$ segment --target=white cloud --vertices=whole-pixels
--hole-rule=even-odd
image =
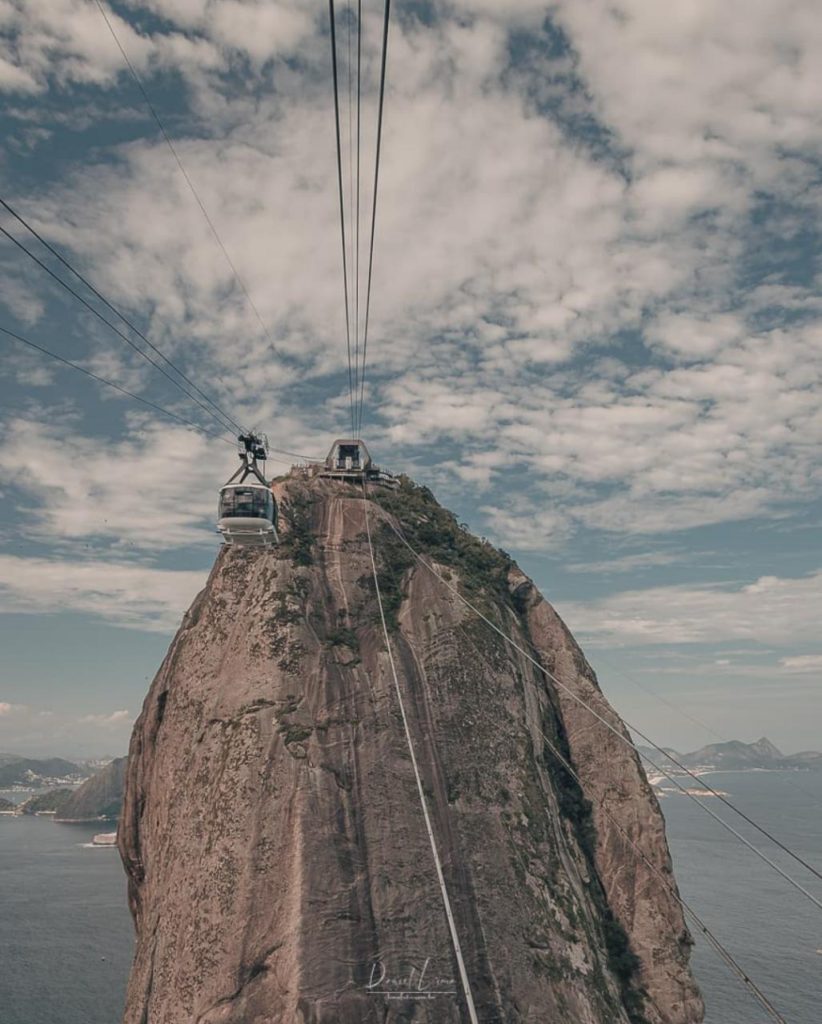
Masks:
[[[0,554],[0,613],[44,614],[65,611],[90,615],[120,627],[166,633],[176,629],[183,613],[205,582],[206,572],[159,569],[132,563],[104,561],[74,561],[66,559],[26,557]]]
[[[120,442],[104,442],[77,433],[61,424],[49,425],[19,418],[7,422],[0,450],[0,471],[25,494],[29,503],[22,529],[48,543],[96,538],[117,546],[156,550],[189,545],[214,545],[213,519],[220,474],[235,467],[231,449],[194,432],[156,422],[142,422],[137,418],[133,434]],[[36,471],[31,469],[31,451],[38,450]]]
[[[807,320],[764,325],[760,315],[768,303],[819,316],[817,289],[771,279],[745,284],[746,257],[768,245],[767,223],[752,230],[750,214],[765,193],[793,212],[776,214],[780,227],[801,224],[809,193],[809,163],[822,144],[820,33],[809,4],[690,4],[667,17],[649,0],[594,0],[585,6],[561,1],[553,8],[572,48],[559,57],[547,47],[511,74],[508,32],[525,27],[537,41],[545,7],[531,2],[448,6],[431,25],[411,17],[392,26],[369,363],[370,428],[390,444],[426,453],[447,446],[443,470],[489,492],[515,469],[523,505],[518,511],[489,496],[489,526],[528,548],[584,528],[615,532],[660,533],[751,517],[783,515],[786,505],[820,493],[822,418],[814,393],[822,384],[822,326]],[[284,446],[339,419],[335,400],[299,408],[299,385],[322,388],[324,375],[343,372],[344,351],[327,39],[299,4],[152,0],[139,6],[165,15],[167,28],[145,37],[117,22],[142,71],[173,67],[184,76],[195,118],[177,148],[276,342],[264,338],[167,149],[151,135],[87,164],[27,205],[45,233],[86,260],[104,291],[150,318],[153,338],[195,366],[207,366],[221,397],[241,416],[271,425],[272,439]],[[44,48],[54,47],[57,79],[115,81],[118,57],[84,3],[39,1],[22,13],[21,66],[45,88]],[[172,501],[175,483],[165,467],[159,472],[157,515],[138,497],[124,533],[135,542],[185,543],[207,505],[197,497],[185,513]],[[559,66],[580,78],[571,98],[620,153],[593,158],[589,139],[539,111],[535,95]],[[75,508],[108,471],[102,456],[39,519],[62,536],[84,536]],[[159,445],[142,452],[122,443],[115,459],[137,473],[158,465]],[[248,58],[241,91],[221,77],[238,53]],[[368,76],[366,154],[373,145],[373,71]],[[378,45],[379,18],[369,18],[365,34],[372,57]],[[266,59],[299,52],[298,70]],[[117,493],[102,482],[103,505],[115,505]],[[620,341],[628,331],[637,350],[627,357]],[[551,512],[540,510],[539,494],[551,494]],[[185,469],[177,493],[192,493]]]
[[[83,724],[91,724],[103,727],[118,726],[131,720],[130,712],[126,709],[122,709],[108,713],[84,715],[79,718],[79,722]]]
[[[521,501],[513,500],[510,504],[503,506],[485,506],[481,508],[492,530],[495,537],[502,546],[520,550],[555,550],[562,547],[567,540],[569,532],[569,523],[562,514],[551,508],[528,507]]]
[[[573,631],[599,645],[722,643],[741,640],[784,647],[815,642],[818,637],[818,611],[822,597],[822,571],[796,578],[764,576],[749,584],[730,586],[670,586],[624,591],[590,603],[564,602],[558,609]]]
[[[43,757],[64,756],[71,760],[78,760],[85,757],[126,753],[133,716],[128,710],[120,709],[110,712],[87,712],[74,708],[32,705],[10,705],[16,712],[12,718],[4,717],[0,709],[0,749],[14,752],[22,756]],[[75,695],[73,700],[82,705],[82,695]]]
[[[645,569],[671,565],[693,560],[693,554],[651,551],[627,555],[616,558],[596,561],[571,563],[565,566],[565,570],[573,573],[598,574],[625,573]]]
[[[811,655],[801,655],[784,657],[780,659],[780,664],[787,672],[800,674],[809,673],[817,674],[822,670],[822,654],[813,654]]]

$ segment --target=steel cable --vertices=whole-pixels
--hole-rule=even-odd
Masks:
[[[4,199],[0,196],[0,204],[62,264],[92,292],[95,296],[125,324],[153,351],[205,400],[215,409],[231,430],[244,434],[244,428],[232,418],[212,399],[204,392],[155,345],[81,273],[55,248],[44,238]]]

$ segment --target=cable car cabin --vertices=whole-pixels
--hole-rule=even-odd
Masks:
[[[338,439],[333,444],[320,474],[323,477],[339,480],[358,485],[364,481],[396,486],[396,483],[390,474],[384,472],[374,465],[365,443],[359,439]]]
[[[269,487],[261,483],[245,481],[241,483],[228,483],[220,489],[217,530],[222,534],[225,543],[264,546],[278,543],[276,501]]]
[[[263,546],[278,543],[277,524],[277,505],[269,483],[258,466],[258,460],[264,463],[267,456],[267,440],[264,435],[249,433],[239,435],[240,448],[239,452],[240,466],[220,490],[217,530],[223,535],[224,543]]]

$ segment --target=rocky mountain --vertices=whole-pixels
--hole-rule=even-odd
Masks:
[[[822,768],[822,752],[806,751],[791,755],[785,755],[765,736],[751,744],[736,740],[711,744],[689,753],[681,754],[671,749],[666,751],[689,770],[701,767],[730,770],[751,769],[773,769]],[[676,765],[652,749],[640,745],[639,752],[664,768],[676,770]]]
[[[33,759],[3,754],[3,760],[0,764],[0,789],[18,786],[45,787],[77,782],[87,777],[87,773],[81,766],[61,758]]]
[[[477,1016],[482,1022],[580,1024],[698,1024],[703,1006],[688,965],[691,940],[677,902],[662,815],[635,752],[492,630],[399,542],[390,525],[397,525],[453,586],[626,738],[627,734],[566,626],[507,555],[472,537],[424,490],[404,479],[397,491],[372,487],[368,509],[397,680],[394,684],[375,597],[361,490],[296,470],[275,484],[281,511],[281,545],[271,549],[224,547],[153,681],[131,739],[119,839],[137,935],[123,1024],[453,1024],[471,1021],[442,893],[445,888]],[[425,806],[442,865],[439,877],[405,734],[415,754]]]
[[[126,766],[126,758],[122,757],[110,762],[69,795],[70,796],[59,806],[56,821],[92,821],[101,819],[116,820],[120,815],[123,797]]]

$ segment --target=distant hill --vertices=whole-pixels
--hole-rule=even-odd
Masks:
[[[88,773],[79,765],[61,758],[35,759],[2,755],[0,759],[0,789],[15,786],[31,786],[35,787],[56,786],[66,783],[76,783],[88,777]]]
[[[752,769],[822,769],[822,753],[815,751],[805,751],[787,756],[765,736],[752,743],[746,743],[736,740],[707,745],[693,752],[681,754],[670,748],[665,748],[669,757],[664,757],[652,748],[641,746],[637,748],[640,754],[667,770],[676,767],[670,759],[671,756],[689,769],[704,767],[729,770]]]
[[[13,811],[16,805],[11,801],[10,801],[5,798],[0,797],[0,812],[4,812]]]
[[[56,812],[72,794],[72,790],[65,788],[59,788],[32,797],[19,806],[18,813],[33,815],[39,813]]]
[[[101,819],[116,820],[119,816],[122,803],[127,759],[123,757],[112,761],[71,793],[68,798],[59,805],[56,821],[89,821]]]

